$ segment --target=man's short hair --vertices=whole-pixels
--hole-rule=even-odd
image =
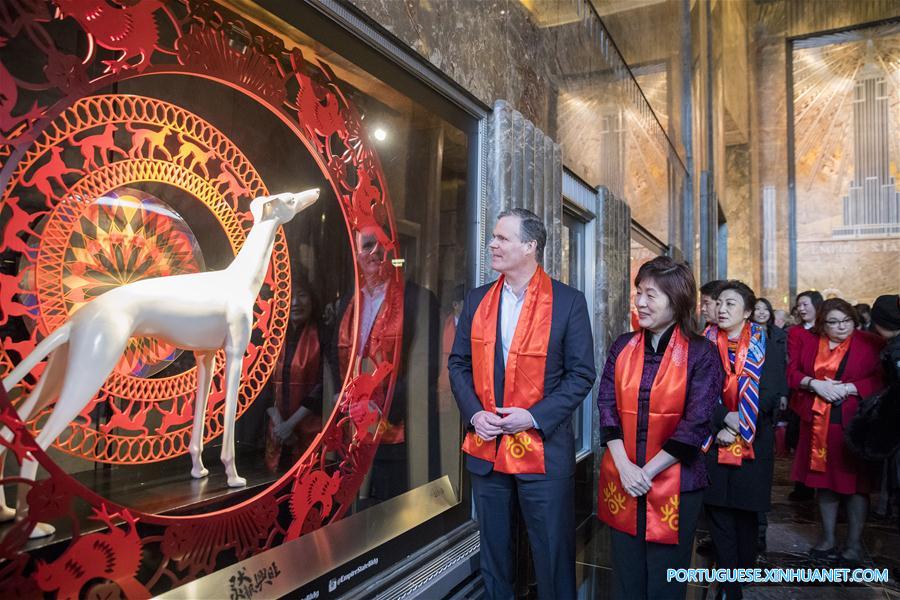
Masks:
[[[536,241],[536,248],[535,255],[537,263],[542,263],[547,237],[546,229],[542,221],[536,214],[529,210],[522,208],[511,208],[503,211],[499,214],[498,219],[514,216],[519,218],[521,223],[520,228],[520,237],[522,242],[526,243]]]
[[[724,280],[713,280],[705,283],[700,287],[700,292],[702,296],[708,296],[714,299],[718,300],[719,291],[721,287],[725,282]]]

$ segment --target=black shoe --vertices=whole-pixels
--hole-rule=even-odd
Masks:
[[[714,551],[714,545],[712,540],[710,536],[704,536],[698,539],[696,551],[701,554],[707,555],[711,555]]]
[[[830,549],[820,550],[815,548],[811,548],[808,552],[809,557],[815,560],[827,560],[832,561],[837,559],[839,555],[835,547],[828,548]]]

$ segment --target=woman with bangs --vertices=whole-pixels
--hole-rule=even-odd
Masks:
[[[744,282],[729,280],[721,285],[717,302],[717,323],[706,328],[704,336],[716,345],[725,377],[719,400],[713,412],[710,435],[704,446],[710,482],[704,497],[718,569],[754,568],[758,549],[759,515],[769,510],[774,461],[774,416],[786,387],[786,336],[771,337],[767,327],[751,320],[757,304],[754,292]],[[727,582],[720,586],[718,596],[737,600],[743,596],[739,582]]]
[[[796,394],[795,408],[801,419],[799,439],[792,474],[795,480],[817,490],[821,530],[818,543],[809,550],[811,558],[839,560],[853,566],[863,559],[861,539],[872,482],[870,468],[851,453],[844,440],[844,430],[850,423],[857,411],[860,399],[878,392],[883,386],[879,357],[882,340],[874,335],[856,329],[859,323],[856,313],[850,304],[841,298],[824,300],[817,313],[816,322],[811,334],[802,338],[795,351],[791,351],[787,368],[788,384]],[[842,552],[836,546],[835,529],[839,505],[843,501],[847,504],[848,538]]]
[[[709,419],[722,387],[723,373],[714,345],[693,332],[697,290],[690,268],[667,257],[658,257],[642,265],[635,279],[636,294],[634,301],[640,329],[617,338],[609,352],[600,384],[598,402],[603,439],[607,449],[602,460],[599,481],[598,517],[610,526],[615,598],[684,598],[687,584],[666,580],[667,569],[689,567],[695,531],[707,481],[706,465],[700,449],[709,434]]]

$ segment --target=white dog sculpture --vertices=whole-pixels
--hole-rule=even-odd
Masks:
[[[38,446],[45,450],[78,415],[95,395],[114,368],[131,337],[153,337],[194,353],[196,358],[198,388],[189,450],[193,463],[191,475],[199,479],[209,474],[201,459],[206,406],[212,377],[215,371],[215,353],[222,347],[225,352],[225,396],[222,459],[230,488],[244,486],[247,481],[238,475],[234,462],[235,450],[234,430],[242,360],[251,337],[254,303],[263,283],[278,227],[286,223],[317,200],[320,190],[313,189],[298,193],[286,193],[253,199],[250,208],[254,223],[241,250],[225,270],[147,279],[121,286],[100,296],[80,309],[62,326],[46,337],[2,382],[8,391],[49,354],[48,366],[30,395],[18,410],[22,420],[59,398],[36,440]],[[21,474],[24,479],[35,480],[38,464],[30,455],[22,464]],[[39,523],[31,535],[37,537],[53,533],[54,527]],[[0,517],[12,518],[12,510],[6,509],[0,486]],[[8,440],[12,434],[6,429],[2,435]],[[5,448],[0,446],[0,461]]]

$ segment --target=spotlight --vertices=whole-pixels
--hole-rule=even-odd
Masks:
[[[387,134],[386,130],[381,127],[376,127],[373,132],[373,136],[377,141],[382,142],[386,140]]]

